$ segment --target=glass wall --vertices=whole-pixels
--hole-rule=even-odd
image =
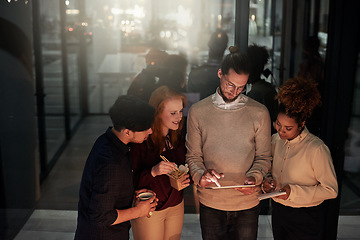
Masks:
[[[92,33],[92,46],[88,48],[87,54],[89,59],[88,80],[89,113],[106,113],[118,95],[125,94],[134,76],[145,67],[145,56],[150,48],[157,48],[172,54],[181,54],[185,56],[189,64],[188,73],[192,67],[200,65],[208,59],[208,41],[211,33],[220,27],[229,35],[229,46],[234,44],[235,0],[209,1],[184,0],[178,1],[154,0],[150,1],[108,0],[106,1],[86,1],[86,8],[88,23],[87,31]]]
[[[360,105],[358,104],[360,101],[360,45],[358,42],[358,53],[356,73],[355,83],[355,87],[353,90],[353,98],[352,113],[350,123],[348,130],[348,137],[345,146],[344,173],[342,188],[340,207],[340,213],[346,215],[360,215]]]
[[[10,3],[7,1],[0,1],[0,110],[0,222],[0,239],[13,239],[19,230],[31,214],[39,196],[37,147],[36,140],[35,97],[33,70],[32,45],[31,6],[27,1],[19,1]]]
[[[66,96],[68,100],[67,103],[69,108],[67,114],[69,116],[70,128],[73,129],[79,121],[81,116],[80,95],[81,94],[80,87],[80,72],[79,67],[81,63],[80,53],[81,41],[82,37],[86,39],[84,49],[89,44],[91,44],[91,39],[92,37],[91,32],[87,32],[86,28],[88,24],[85,20],[84,23],[80,18],[80,13],[79,6],[74,4],[76,3],[79,4],[79,1],[61,1],[61,4],[65,4],[65,7],[59,10],[61,11],[65,10],[64,19],[64,38],[65,43],[63,46],[63,50],[66,55],[66,67],[67,75],[65,79],[66,85]]]
[[[78,25],[80,24],[77,18],[79,10],[71,7],[69,1],[47,0],[40,0],[39,3],[41,36],[40,34],[42,58],[42,69],[37,69],[43,72],[43,79],[37,79],[37,81],[42,81],[45,108],[44,113],[46,152],[46,156],[41,156],[45,158],[42,168],[43,170],[50,165],[69,136],[71,132],[79,121],[81,115],[80,100],[79,61],[79,36]]]
[[[41,0],[40,5],[41,38],[42,47],[43,81],[45,100],[45,118],[46,140],[47,157],[46,161],[48,165],[55,155],[59,148],[65,141],[65,126],[64,103],[64,87],[62,61],[60,13],[60,1],[54,0]]]
[[[266,77],[266,81],[270,82],[277,87],[280,85],[280,79],[279,75],[280,63],[281,46],[282,36],[282,26],[283,4],[283,0],[277,1],[273,1],[249,0],[249,20],[248,45],[256,44],[257,45],[266,47],[269,53],[270,57],[268,64],[264,67],[272,71],[273,76],[267,75]]]
[[[255,44],[266,47],[269,52],[271,59],[267,66],[272,72],[273,76],[266,79],[277,86],[281,85],[285,80],[297,74],[301,64],[307,56],[304,53],[304,47],[309,37],[316,36],[319,40],[319,46],[317,50],[324,63],[326,56],[327,30],[329,6],[329,0],[293,1],[273,1],[251,0],[249,7],[249,35],[248,44]]]
[[[267,76],[262,75],[262,78],[276,86],[280,84],[274,80],[278,78],[278,72],[276,69],[280,64],[281,40],[281,26],[282,6],[282,1],[266,1],[250,0],[249,3],[249,22],[248,41],[248,45],[252,45],[255,44],[259,46],[264,46],[268,50],[270,57],[268,64],[263,69],[269,69],[273,73],[277,72],[277,76],[265,75]],[[272,18],[274,14],[276,10],[276,18]],[[248,86],[248,90],[250,90],[251,86]]]

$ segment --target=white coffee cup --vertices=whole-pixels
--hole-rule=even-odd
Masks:
[[[138,195],[138,196],[141,201],[145,201],[148,200],[154,196],[154,194],[150,192],[143,192],[139,194]]]

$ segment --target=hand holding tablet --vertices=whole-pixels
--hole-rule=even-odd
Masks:
[[[218,187],[220,186],[212,187],[204,187],[207,189],[225,189],[240,188],[254,187],[257,185],[233,185],[231,186],[222,186]]]

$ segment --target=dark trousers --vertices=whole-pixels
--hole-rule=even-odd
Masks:
[[[200,220],[202,235],[203,240],[257,240],[258,220],[260,210],[260,206],[258,205],[255,207],[247,210],[237,211],[223,211],[211,208],[204,205],[200,203]]]
[[[274,240],[322,240],[323,236],[325,217],[325,210],[324,203],[317,206],[312,207],[294,208],[282,205],[272,200],[272,225]]]

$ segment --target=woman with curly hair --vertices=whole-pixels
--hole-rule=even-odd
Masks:
[[[263,185],[265,190],[271,189],[271,183],[278,189],[286,194],[280,196],[274,197],[272,203],[272,224],[274,239],[279,240],[306,239],[322,239],[325,217],[325,213],[324,200],[335,198],[338,192],[338,188],[336,176],[330,152],[328,148],[321,139],[309,132],[305,125],[306,121],[311,115],[313,110],[320,102],[320,95],[315,82],[297,77],[289,80],[280,88],[277,97],[279,104],[279,110],[274,126],[277,132],[272,137],[272,154],[273,158],[272,173],[273,180],[265,179]]]
[[[155,119],[152,128],[153,132],[146,141],[140,144],[133,144],[131,150],[131,158],[133,162],[133,168],[135,184],[136,189],[141,189],[145,186],[155,192],[159,201],[155,212],[153,212],[150,218],[144,217],[136,219],[131,222],[133,234],[135,240],[180,240],[184,216],[183,190],[179,191],[171,186],[169,178],[166,174],[170,172],[174,169],[175,165],[185,164],[185,155],[186,151],[185,144],[185,134],[183,128],[184,121],[183,114],[183,109],[187,103],[185,95],[166,86],[161,86],[154,91],[150,97],[149,104],[156,108]],[[190,182],[189,175],[186,173],[186,179],[182,181],[182,188],[189,186]],[[167,158],[170,162],[162,161],[161,155]]]

